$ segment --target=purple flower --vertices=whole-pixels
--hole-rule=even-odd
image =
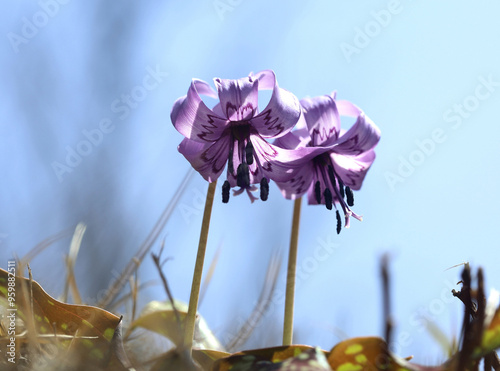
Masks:
[[[297,125],[298,129],[278,139],[274,144],[286,149],[315,148],[315,152],[294,163],[288,179],[284,182],[276,181],[284,196],[289,199],[295,199],[307,192],[309,204],[324,204],[329,210],[339,205],[345,217],[345,228],[349,227],[349,216],[362,220],[361,216],[356,215],[350,208],[354,203],[353,190],[359,190],[367,172],[375,158],[374,148],[380,139],[380,130],[358,107],[347,101],[336,101],[335,94],[303,99],[300,101],[303,113]],[[357,119],[350,129],[346,131],[341,130],[340,121],[340,116],[349,116]],[[340,212],[336,210],[338,234],[341,228]]]
[[[209,182],[217,180],[227,163],[227,178],[223,186],[223,202],[228,202],[230,188],[238,186],[237,195],[246,190],[252,202],[257,198],[251,192],[258,189],[253,184],[260,184],[260,198],[265,201],[269,191],[268,180],[283,181],[287,179],[289,170],[285,163],[296,159],[302,155],[300,152],[283,149],[270,144],[265,139],[274,139],[285,135],[292,129],[299,119],[301,110],[298,99],[291,93],[278,87],[274,71],[266,70],[240,79],[234,80],[214,78],[219,100],[212,110],[208,108],[199,95],[217,98],[215,91],[204,81],[193,79],[187,95],[177,99],[172,109],[171,118],[174,127],[186,137],[177,148],[198,172]],[[269,102],[262,112],[258,112],[258,91],[264,89],[272,89],[272,94]]]

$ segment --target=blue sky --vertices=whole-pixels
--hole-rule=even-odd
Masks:
[[[0,55],[2,118],[0,122],[0,165],[4,172],[0,186],[0,267],[14,254],[21,255],[46,238],[81,222],[88,224],[76,274],[85,297],[93,300],[130,258],[151,229],[190,166],[176,148],[182,137],[171,125],[169,115],[173,102],[187,91],[191,79],[238,78],[263,69],[275,70],[279,84],[301,98],[333,92],[361,107],[382,131],[376,159],[360,191],[355,193],[355,211],[364,216],[364,222],[352,221],[351,228],[335,235],[335,215],[321,207],[303,205],[299,247],[300,277],[296,297],[296,342],[329,348],[344,337],[382,334],[379,259],[386,252],[391,256],[393,310],[396,322],[394,349],[402,356],[414,354],[419,362],[435,362],[444,358],[441,348],[432,340],[422,318],[434,321],[449,337],[458,334],[462,313],[460,303],[448,293],[459,279],[460,268],[445,269],[467,261],[486,270],[487,288],[500,288],[496,232],[500,202],[497,157],[499,130],[496,111],[500,98],[500,59],[497,22],[498,3],[417,2],[408,0],[353,3],[333,1],[273,2],[239,0],[165,2],[162,6],[123,1],[119,5],[42,0],[9,4],[2,13]],[[200,310],[216,333],[222,337],[235,322],[249,314],[262,286],[269,258],[278,249],[285,268],[293,203],[283,199],[273,184],[268,202],[251,204],[246,197],[233,197],[227,206],[215,200],[207,256],[209,263],[220,245],[221,252],[216,271]],[[160,237],[165,239],[166,255],[174,258],[164,267],[176,297],[187,302],[207,183],[196,173]],[[63,259],[70,241],[68,237],[57,242],[33,262],[35,277],[54,295],[62,289]],[[283,302],[277,298],[248,347],[278,345]],[[144,282],[158,277],[148,258],[138,272]],[[161,288],[145,290],[143,301],[165,298]],[[278,289],[284,289],[284,271],[278,280]]]

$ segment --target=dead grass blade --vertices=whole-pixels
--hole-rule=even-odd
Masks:
[[[68,294],[70,290],[72,295],[74,304],[81,304],[81,297],[77,286],[75,277],[74,272],[74,268],[78,254],[80,249],[83,236],[86,230],[86,225],[80,222],[76,227],[72,240],[70,244],[70,249],[68,255],[65,260],[67,271],[67,276],[61,302],[67,302]]]

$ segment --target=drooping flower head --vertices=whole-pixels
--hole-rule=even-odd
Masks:
[[[217,89],[217,93],[204,81],[193,79],[186,96],[177,99],[172,109],[171,118],[174,127],[186,137],[181,143],[178,148],[195,169],[209,182],[217,180],[227,163],[227,178],[223,186],[223,202],[228,202],[230,188],[239,187],[233,194],[239,194],[246,190],[252,202],[257,198],[251,193],[256,190],[255,184],[260,184],[260,199],[267,200],[269,190],[268,180],[287,180],[287,169],[282,160],[289,160],[295,156],[292,152],[269,144],[265,139],[275,139],[287,134],[299,120],[301,110],[298,99],[291,93],[279,87],[273,71],[265,70],[247,77],[235,80],[215,78],[214,82]],[[269,102],[261,113],[258,109],[258,92],[263,89],[272,89],[272,94]],[[200,94],[215,98],[219,97],[219,102],[210,110],[202,100]]]
[[[310,148],[316,148],[314,156],[303,157],[303,161],[295,161],[293,171],[287,181],[277,183],[286,198],[293,199],[300,197],[307,192],[309,204],[324,204],[330,210],[335,206],[337,219],[337,233],[339,233],[342,225],[338,205],[345,216],[345,227],[349,227],[349,217],[352,216],[359,220],[363,219],[349,208],[355,204],[352,190],[359,190],[367,172],[375,158],[374,148],[380,139],[380,130],[357,106],[345,100],[337,101],[335,94],[310,98],[302,99],[300,103],[302,107],[302,115],[295,131],[288,133],[273,144],[287,149]],[[349,116],[357,119],[350,129],[346,131],[341,129],[340,122],[340,116]]]

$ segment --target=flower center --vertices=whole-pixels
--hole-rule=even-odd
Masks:
[[[254,176],[257,172],[255,166],[261,168],[257,160],[254,166],[254,158],[255,152],[250,136],[252,130],[250,122],[244,121],[235,121],[231,122],[227,130],[230,138],[230,147],[228,159],[228,172],[236,178],[236,185],[241,188],[233,193],[237,195],[246,190],[252,202],[257,198],[251,193],[257,190],[257,187],[253,186],[251,182],[253,180],[250,175],[251,171]],[[266,201],[269,193],[269,187],[267,178],[263,177],[260,181],[260,196],[261,200]],[[227,203],[229,199],[231,185],[227,179],[223,186],[223,203]],[[253,170],[249,167],[253,164]],[[235,151],[237,151],[237,156],[235,156]],[[238,165],[235,167],[235,161]]]
[[[324,203],[327,209],[331,210],[333,206],[337,209],[336,203],[339,203],[343,211],[345,218],[345,226],[349,227],[349,215],[361,220],[361,217],[358,216],[351,211],[350,206],[354,206],[354,198],[353,193],[350,187],[344,185],[342,180],[335,171],[330,157],[325,153],[313,159],[317,180],[314,186],[314,190],[315,198],[318,204]],[[341,219],[339,211],[337,210],[336,209],[337,229],[337,234],[340,233],[341,227]]]
[[[232,121],[230,125],[230,129],[233,136],[236,140],[241,141],[248,139],[250,134],[250,125],[248,121]]]

